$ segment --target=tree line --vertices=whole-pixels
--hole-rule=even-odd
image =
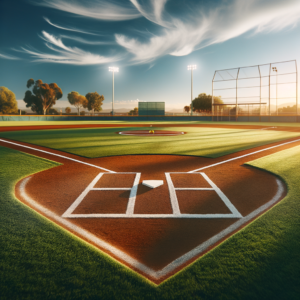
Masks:
[[[211,113],[212,103],[212,96],[210,95],[206,95],[206,93],[200,93],[192,102],[193,112],[206,113]],[[222,101],[220,96],[214,96],[214,104],[223,104],[223,101]],[[190,104],[189,106],[184,106],[184,111],[188,113],[190,112],[191,108]]]
[[[32,78],[27,81],[27,87],[28,89],[25,93],[24,100],[27,108],[31,108],[32,111],[43,115],[55,113],[56,115],[57,111],[53,107],[56,103],[56,101],[62,98],[63,94],[62,89],[55,83],[48,84],[39,79],[35,81]],[[67,96],[69,103],[77,108],[78,114],[79,116],[81,108],[85,108],[94,113],[102,110],[102,105],[104,100],[104,96],[100,95],[96,92],[88,93],[84,96],[75,91],[71,91]],[[6,87],[0,87],[0,113],[7,114],[13,114],[18,113],[18,107],[15,94]],[[65,111],[70,114],[71,108],[67,107]]]

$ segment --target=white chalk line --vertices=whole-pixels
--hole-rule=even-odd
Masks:
[[[256,151],[240,156],[236,157],[213,164],[194,170],[186,172],[191,173],[216,166],[222,164],[235,160],[252,155],[258,153],[265,151],[282,146],[288,144],[298,142],[300,141],[300,139],[298,139],[292,141],[266,148]],[[111,173],[118,173],[95,165],[83,162],[82,161],[71,158],[61,155],[42,150],[27,146],[12,142],[0,139],[0,142],[3,142],[12,144],[16,145],[20,147],[28,148],[34,150],[52,155],[60,157],[67,159],[93,167],[104,170]]]
[[[155,278],[153,274],[153,269],[149,268],[135,259],[113,246],[99,238],[94,235],[88,231],[80,227],[61,217],[55,213],[51,211],[35,201],[30,197],[26,194],[25,188],[28,182],[32,176],[31,176],[22,180],[20,184],[20,193],[23,198],[28,203],[37,210],[54,220],[77,233],[102,248],[105,249],[114,255],[128,263],[128,264],[145,273]]]
[[[165,174],[169,190],[170,202],[173,214],[135,214],[134,209],[138,186],[141,177],[141,173],[122,172],[117,174],[136,174],[132,188],[95,188],[96,183],[101,179],[103,175],[107,175],[109,173],[99,173],[71,205],[62,216],[65,218],[97,218],[142,218],[146,219],[153,218],[191,218],[211,219],[222,218],[242,218],[242,216],[226,196],[208,177],[205,173],[195,173],[204,178],[211,187],[212,188],[201,188],[200,191],[207,190],[215,191],[220,198],[231,212],[231,214],[182,214],[180,211],[178,199],[176,194],[176,190],[186,190],[181,188],[175,188],[172,181],[170,174],[188,174],[182,172],[178,173],[174,172]],[[128,203],[126,213],[91,213],[87,214],[73,213],[90,191],[114,191],[116,190],[123,190],[130,191],[130,194]],[[188,190],[199,190],[198,188],[188,188]]]
[[[267,209],[276,203],[280,198],[284,192],[284,188],[280,180],[276,179],[277,184],[278,188],[276,195],[268,202],[245,217],[244,217],[222,231],[208,240],[187,253],[180,257],[175,260],[167,266],[161,270],[156,273],[160,278],[175,270],[177,268],[182,265],[209,248],[212,245],[223,239],[223,238],[231,233],[237,229],[244,224],[248,222]]]
[[[256,151],[243,155],[226,160],[213,164],[207,166],[194,170],[187,172],[188,173],[192,173],[209,168],[222,164],[239,159],[245,157],[255,154],[265,151],[285,145],[292,143],[299,142],[300,140],[300,139],[295,140],[291,141],[288,142],[273,146]]]
[[[264,211],[277,202],[283,194],[284,188],[280,180],[276,179],[278,187],[276,195],[268,202],[245,217],[240,219],[230,226],[208,240],[172,262],[162,269],[158,271],[153,270],[127,254],[85,230],[65,219],[39,204],[29,197],[25,191],[26,185],[32,176],[22,179],[20,186],[20,194],[30,205],[47,216],[77,233],[95,244],[111,253],[131,266],[152,278],[157,279],[157,280],[167,275],[178,268],[183,264],[187,262],[207,249],[212,245],[216,243]]]
[[[21,147],[26,148],[37,151],[48,154],[59,157],[73,161],[93,167],[106,171],[110,173],[116,173],[116,172],[100,167],[99,166],[88,163],[75,159],[65,156],[58,154],[57,154],[43,150],[42,150],[35,148],[31,147],[16,143],[8,141],[1,139],[0,138],[0,142],[2,142],[12,144]]]

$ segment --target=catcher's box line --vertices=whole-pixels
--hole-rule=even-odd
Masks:
[[[298,142],[300,141],[300,139],[299,139],[287,142],[277,145],[269,147],[256,151],[243,155],[229,159],[213,164],[197,169],[190,171],[186,172],[188,173],[192,173],[209,168],[222,164],[235,160],[245,157],[250,156],[254,154],[269,150],[275,148],[285,145],[293,143]],[[7,143],[34,150],[48,154],[56,156],[70,160],[83,164],[100,169],[104,170],[111,173],[118,173],[114,171],[113,171],[100,167],[99,166],[87,163],[65,156],[38,149],[20,144],[0,139],[0,143],[1,142]]]
[[[284,188],[280,180],[276,179],[278,187],[276,195],[268,202],[245,217],[241,218],[230,226],[211,238],[175,260],[159,271],[154,270],[141,263],[127,254],[106,242],[85,230],[56,214],[35,201],[27,195],[25,188],[32,175],[22,180],[20,184],[20,194],[27,203],[37,210],[41,212],[48,217],[63,225],[67,228],[77,233],[81,236],[92,242],[98,246],[105,249],[128,264],[129,265],[147,275],[157,280],[164,277],[206,250],[212,245],[218,242],[228,235],[230,234],[272,206],[280,199],[284,191]]]

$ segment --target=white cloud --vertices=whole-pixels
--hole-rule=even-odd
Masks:
[[[45,21],[51,25],[55,27],[63,30],[76,32],[81,33],[82,33],[90,35],[93,35],[100,36],[97,34],[89,32],[74,28],[69,28],[60,26],[51,22],[48,18],[44,17]]]
[[[165,3],[169,0],[150,0],[150,3],[147,3],[143,5],[140,4],[138,0],[130,0],[130,1],[136,8],[140,13],[141,15],[150,21],[164,27],[168,27],[172,26],[172,24],[162,19],[162,14],[164,10]]]
[[[114,37],[115,44],[106,37],[96,41],[89,41],[83,38],[65,35],[61,37],[82,43],[94,45],[116,45],[122,47],[125,58],[129,52],[131,59],[127,59],[126,64],[137,64],[154,62],[157,58],[167,55],[178,56],[185,56],[197,50],[213,44],[221,43],[250,31],[253,35],[263,32],[279,31],[285,28],[297,26],[300,18],[300,0],[226,0],[215,3],[207,1],[204,5],[202,1],[186,2],[182,1],[182,9],[179,13],[179,17],[168,11],[168,0],[129,0],[125,1],[107,0],[41,0],[38,4],[86,17],[110,21],[118,21],[144,17],[156,26],[145,28],[141,38],[137,37],[137,31],[141,37],[141,29],[129,28],[128,35],[116,33]],[[43,31],[43,38],[49,48],[59,54],[48,54],[23,48],[24,51],[40,61],[81,65],[86,64],[98,64],[112,62],[123,58],[119,56],[107,57],[98,55],[76,48],[67,47],[62,40]],[[60,29],[83,33],[92,33],[75,28],[69,28],[54,24],[45,18],[48,23]],[[7,56],[0,55],[1,58],[12,59]]]
[[[116,45],[116,43],[113,39],[113,41],[95,41],[87,40],[83,38],[75,36],[61,35],[60,36],[61,38],[73,40],[80,43],[92,45]]]
[[[20,60],[20,58],[10,55],[5,55],[0,53],[0,58],[4,59],[13,60]]]
[[[130,0],[136,7],[144,17],[154,23],[161,25],[161,33],[151,37],[145,42],[140,42],[137,38],[116,34],[116,42],[133,55],[133,63],[147,63],[161,56],[167,55],[182,56],[187,55],[195,50],[206,47],[211,44],[220,43],[245,33],[251,30],[257,32],[280,30],[290,26],[294,26],[298,23],[300,16],[300,0],[234,0],[223,2],[218,6],[208,9],[200,5],[194,7],[185,18],[185,22],[169,15],[163,20],[165,0],[160,2],[152,0],[152,9],[148,5],[144,8],[138,0]]]
[[[44,31],[42,39],[46,42],[46,46],[50,49],[58,54],[43,53],[36,51],[24,48],[22,48],[24,52],[31,55],[34,59],[34,61],[57,63],[63,64],[82,65],[86,65],[103,64],[113,62],[121,59],[121,57],[117,56],[106,57],[88,52],[80,49],[76,47],[69,47],[64,44],[62,40]]]
[[[141,17],[140,13],[131,5],[128,2],[124,4],[124,1],[116,1],[112,0],[108,1],[102,0],[64,0],[44,0],[40,2],[34,2],[38,5],[40,5],[71,13],[74,14],[86,17],[110,21],[120,21],[133,19]]]

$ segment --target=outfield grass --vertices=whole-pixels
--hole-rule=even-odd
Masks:
[[[53,162],[0,146],[0,238],[1,242],[0,253],[0,299],[154,299],[290,299],[299,299],[300,289],[300,200],[300,147],[295,147],[249,163],[254,166],[265,169],[281,176],[288,186],[288,194],[286,198],[265,214],[197,261],[159,286],[154,285],[81,240],[73,236],[19,202],[14,196],[13,192],[15,183],[25,176],[58,165]]]
[[[74,154],[91,158],[107,156],[138,154],[163,154],[186,155],[202,156],[214,158],[239,151],[280,141],[299,136],[298,132],[234,129],[213,128],[197,127],[173,127],[172,130],[183,131],[188,133],[184,135],[163,137],[163,136],[140,137],[134,136],[123,136],[116,134],[116,132],[126,130],[140,130],[141,128],[135,127],[121,128],[90,128],[28,131],[0,132],[0,137],[8,138],[13,140],[20,141],[55,149]],[[171,130],[167,127],[160,127],[155,130]]]
[[[0,127],[11,126],[33,126],[56,125],[72,125],[95,124],[138,124],[136,123],[143,124],[179,124],[177,125],[184,124],[212,124],[223,125],[221,124],[228,125],[249,125],[249,126],[253,125],[269,127],[269,126],[284,127],[300,127],[300,123],[282,122],[251,122],[221,121],[215,122],[217,121],[149,121],[145,120],[132,121],[112,120],[104,121],[106,120],[94,121],[79,120],[77,121],[0,121]]]

